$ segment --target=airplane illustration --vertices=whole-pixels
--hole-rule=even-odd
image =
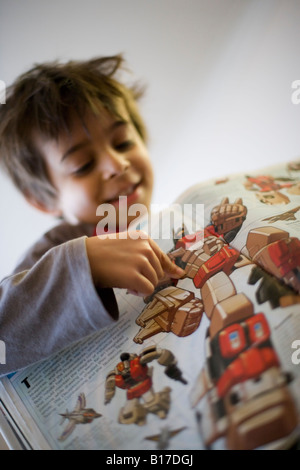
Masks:
[[[157,443],[157,449],[161,450],[166,449],[169,445],[170,439],[185,429],[186,429],[186,427],[182,427],[174,430],[170,430],[168,426],[165,426],[161,428],[161,432],[158,434],[150,436],[145,437],[146,440],[156,441]]]
[[[67,412],[59,415],[63,417],[61,424],[67,419],[70,420],[61,435],[58,439],[59,441],[63,441],[72,433],[75,428],[77,424],[82,424],[91,423],[94,419],[102,416],[101,414],[97,413],[94,409],[90,408],[86,408],[86,399],[84,393],[80,393],[77,400],[76,405],[72,412],[65,411]]]

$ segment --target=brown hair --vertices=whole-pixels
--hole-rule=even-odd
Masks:
[[[146,141],[146,129],[137,107],[136,102],[143,93],[136,85],[129,87],[122,84],[115,76],[124,64],[122,55],[96,58],[86,61],[70,61],[66,63],[51,62],[37,65],[19,77],[12,86],[7,89],[6,104],[0,105],[0,160],[18,189],[26,196],[34,197],[36,201],[50,207],[56,196],[55,189],[50,183],[43,158],[33,144],[33,132],[39,132],[44,138],[57,139],[61,132],[70,130],[70,121],[71,113],[75,111],[80,117],[88,109],[96,113],[101,109],[105,108],[113,115],[118,116],[117,106],[118,100],[122,99],[133,123],[143,140]]]

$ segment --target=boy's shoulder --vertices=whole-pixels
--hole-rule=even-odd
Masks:
[[[44,234],[37,243],[44,241],[55,246],[56,246],[66,241],[86,235],[87,236],[92,236],[94,231],[94,226],[90,224],[86,224],[82,223],[77,225],[73,225],[66,222],[60,222]]]

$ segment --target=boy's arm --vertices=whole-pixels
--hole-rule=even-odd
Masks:
[[[51,248],[52,243],[58,243],[72,234],[80,235],[80,231],[70,230],[67,236],[59,232],[60,228],[46,236],[47,240],[39,243],[22,262],[17,272],[3,280],[0,285],[0,338],[6,345],[6,364],[0,364],[0,375],[6,374],[43,359],[76,341],[114,322],[118,317],[118,309],[112,289],[96,290],[92,277],[86,251],[86,235],[60,244]],[[46,246],[51,249],[46,250]]]
[[[43,359],[88,335],[110,324],[118,318],[118,307],[111,287],[118,287],[136,291],[144,295],[152,293],[159,279],[166,275],[177,278],[183,274],[159,248],[153,240],[146,238],[138,240],[107,240],[96,237],[87,237],[88,232],[82,228],[62,225],[49,232],[35,246],[19,265],[12,276],[5,278],[0,285],[0,339],[6,343],[6,364],[0,364],[0,375],[4,375]]]

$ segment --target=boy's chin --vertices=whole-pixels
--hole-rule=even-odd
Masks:
[[[60,217],[61,220],[69,224],[74,226],[84,224],[94,226],[96,225],[99,219],[94,218],[96,219],[93,220],[89,219],[80,218],[70,215],[68,215],[64,214],[64,215]]]

